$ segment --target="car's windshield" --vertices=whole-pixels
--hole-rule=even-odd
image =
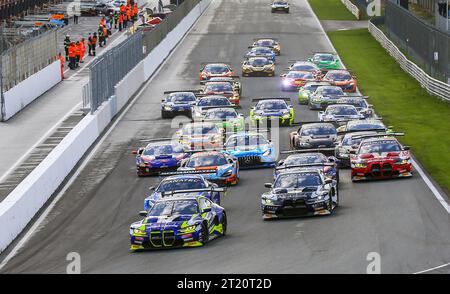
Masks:
[[[183,153],[183,147],[181,144],[177,143],[172,143],[174,144],[167,144],[157,145],[147,146],[142,155],[147,156],[152,156],[169,155]]]
[[[304,86],[303,89],[306,90],[313,92],[317,90],[317,88],[321,86],[320,84],[308,84]]]
[[[233,88],[230,83],[224,82],[226,83],[208,83],[205,88],[205,92],[207,93],[210,92],[214,93],[215,92],[232,92],[233,90]]]
[[[289,72],[286,76],[287,78],[300,79],[312,79],[315,77],[309,72]]]
[[[283,165],[297,165],[308,164],[319,163],[323,163],[328,161],[326,157],[322,154],[317,153],[319,154],[305,154],[290,156],[284,161]]]
[[[261,101],[263,102],[259,102],[256,107],[257,110],[278,110],[287,109],[287,106],[285,102],[283,101]]]
[[[335,128],[331,126],[325,125],[319,125],[321,126],[306,127],[302,128],[300,136],[319,136],[324,135],[322,136],[329,135],[333,135],[337,134],[337,132]]]
[[[347,125],[347,131],[351,131],[370,130],[384,130],[385,128],[384,124],[380,121],[376,121],[370,122],[360,121],[362,122],[353,123],[355,122],[350,123],[350,121]]]
[[[401,151],[401,148],[399,144],[396,140],[379,140],[381,141],[377,141],[362,143],[362,144],[359,151],[360,154],[365,153],[376,153],[393,152],[397,152]]]
[[[315,66],[311,64],[306,64],[302,63],[300,64],[294,64],[291,69],[293,70],[300,71],[312,71],[316,70],[316,68]]]
[[[160,192],[177,191],[182,190],[199,189],[207,187],[202,179],[197,177],[195,178],[191,177],[193,178],[184,178],[166,179],[162,181],[156,190],[156,192]]]
[[[210,155],[202,155],[194,157],[191,157],[188,163],[187,162],[187,167],[194,168],[198,167],[219,166],[227,164],[227,160],[223,154],[212,154]]]
[[[272,52],[273,51],[269,48],[262,47],[258,47],[253,49],[252,50],[253,53],[262,54],[271,54]]]
[[[337,81],[344,81],[351,80],[352,76],[349,73],[345,72],[328,72],[325,77],[325,79],[327,79]]]
[[[225,97],[217,97],[215,98],[204,98],[200,100],[197,104],[197,105],[202,107],[205,106],[224,106],[231,105],[231,102]]]
[[[259,46],[265,47],[269,47],[274,45],[274,41],[272,40],[259,40],[255,43]]]
[[[263,58],[259,58],[257,59],[253,59],[249,60],[248,64],[249,63],[252,66],[259,67],[270,64],[270,63],[267,59]]]
[[[338,107],[340,106],[335,106],[333,107],[328,107],[326,111],[326,114],[331,115],[357,115],[358,113],[354,106],[344,106]]]
[[[318,173],[300,173],[298,174],[282,174],[278,176],[274,184],[274,188],[289,188],[312,187],[316,187],[322,184],[322,180]]]
[[[207,119],[229,119],[236,118],[238,114],[236,112],[234,109],[220,109],[218,110],[214,109],[206,112],[205,117]]]
[[[334,95],[332,96],[341,95],[345,95],[340,87],[323,87],[318,90],[319,93],[323,95]]]
[[[207,65],[204,70],[205,71],[214,74],[220,74],[225,73],[229,71],[228,67],[221,65]]]
[[[338,100],[338,103],[344,104],[348,104],[353,105],[353,106],[362,108],[367,107],[366,101],[363,99],[344,99],[342,100]]]
[[[167,98],[167,102],[175,102],[173,103],[180,102],[192,102],[196,101],[196,98],[194,94],[192,93],[172,93],[174,94],[170,94]]]
[[[256,135],[250,135],[238,136],[230,137],[226,144],[226,147],[233,147],[254,146],[267,145],[268,143],[267,139],[263,136],[254,134]]]
[[[192,215],[198,213],[199,209],[198,208],[198,204],[196,200],[178,200],[174,201],[167,201],[157,202],[151,209],[148,214],[149,217],[154,216],[182,215]]]
[[[214,125],[203,125],[189,124],[191,125],[187,125],[183,130],[183,134],[186,135],[200,135],[213,134],[217,133],[217,131]]]
[[[325,61],[330,62],[334,61],[334,56],[330,54],[318,54],[316,55],[315,55],[314,59],[317,61]]]

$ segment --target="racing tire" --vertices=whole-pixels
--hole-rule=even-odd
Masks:
[[[223,212],[222,223],[221,221],[223,231],[222,234],[224,236],[226,235],[227,229],[227,217],[225,212]]]
[[[288,8],[286,11],[287,15],[288,14],[290,13]]]
[[[330,213],[328,214],[331,215],[332,215],[334,210],[333,207],[333,198],[331,194],[329,198],[328,209]],[[335,192],[336,191],[331,192],[334,194]]]
[[[204,222],[202,225],[201,231],[202,229],[201,233],[202,231],[201,241],[200,241],[203,245],[207,245],[205,244],[208,243],[209,239],[209,232],[206,224]]]
[[[171,118],[171,114],[170,116],[166,111],[162,110],[161,113],[161,117],[164,119]]]
[[[220,194],[219,196],[218,194],[217,201],[215,203],[220,206],[221,202]]]
[[[340,176],[339,169],[336,173],[336,176],[337,186],[339,186],[340,180]]]

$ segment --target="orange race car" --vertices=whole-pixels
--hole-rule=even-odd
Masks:
[[[200,71],[199,78],[200,81],[208,80],[212,77],[229,77],[234,76],[234,73],[232,69],[228,64],[222,63],[208,63],[203,65]]]
[[[352,93],[356,92],[357,88],[357,82],[356,77],[351,74],[348,70],[329,70],[325,75],[321,81],[328,82],[333,85],[341,87],[344,92],[348,92]]]

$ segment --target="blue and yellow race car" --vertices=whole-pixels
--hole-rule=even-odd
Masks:
[[[189,193],[182,193],[173,196],[165,197],[157,201],[153,207],[148,211],[141,211],[140,215],[146,217],[142,220],[131,224],[130,229],[130,249],[133,251],[148,249],[160,249],[182,247],[194,247],[203,246],[211,240],[226,234],[227,230],[227,219],[225,209],[209,200],[203,196],[193,195]]]
[[[278,119],[281,126],[290,126],[294,121],[295,115],[293,107],[286,102],[291,100],[290,98],[270,97],[267,98],[262,98],[252,99],[252,102],[257,102],[257,104],[250,109],[250,119],[252,123],[258,125],[266,122],[269,120]]]
[[[251,132],[242,132],[230,136],[225,144],[223,152],[232,155],[238,159],[240,168],[274,167],[276,161],[277,153],[272,143],[265,138],[262,134]]]
[[[161,114],[162,118],[171,118],[179,114],[183,114],[191,117],[192,106],[197,103],[197,98],[193,92],[181,91],[167,91],[163,93],[167,96],[162,100],[161,107]]]

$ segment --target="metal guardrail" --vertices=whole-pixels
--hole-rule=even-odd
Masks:
[[[428,91],[429,93],[449,102],[450,100],[450,85],[433,78],[418,66],[407,58],[400,50],[381,30],[376,27],[376,25],[369,21],[369,31],[372,35],[388,52],[399,64],[401,68],[418,81],[422,87]]]
[[[341,1],[352,14],[359,20],[361,19],[361,13],[358,7],[349,0],[341,0]]]

